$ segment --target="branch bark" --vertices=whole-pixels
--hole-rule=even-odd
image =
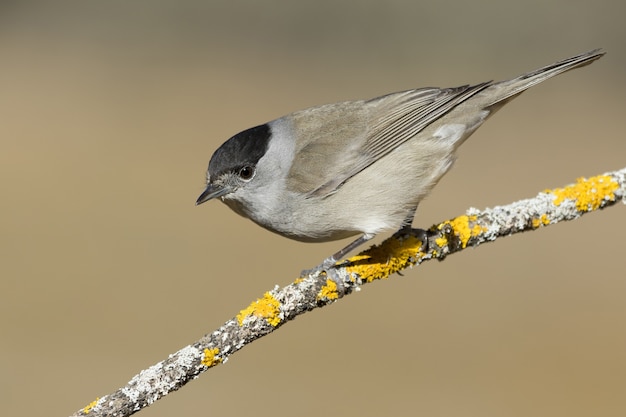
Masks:
[[[471,207],[465,214],[432,226],[426,234],[419,231],[400,231],[383,242],[349,259],[336,268],[336,278],[331,280],[324,273],[298,279],[283,288],[276,287],[249,305],[221,327],[133,377],[125,386],[110,394],[96,400],[76,412],[73,416],[128,416],[144,408],[173,391],[177,390],[209,369],[228,360],[231,355],[255,340],[272,332],[299,315],[334,302],[358,289],[363,284],[388,277],[392,274],[431,259],[442,259],[469,246],[477,246],[512,234],[538,229],[564,221],[576,219],[587,213],[615,205],[619,202],[626,204],[626,168],[590,178],[580,178],[572,185],[542,192],[536,197],[480,211]]]

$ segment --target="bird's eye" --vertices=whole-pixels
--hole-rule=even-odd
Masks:
[[[254,168],[251,166],[245,166],[241,168],[240,168],[238,172],[239,177],[244,180],[250,180],[253,176],[255,172]]]

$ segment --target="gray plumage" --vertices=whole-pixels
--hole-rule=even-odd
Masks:
[[[382,231],[398,229],[411,223],[416,207],[454,163],[456,150],[486,119],[510,100],[529,88],[563,72],[589,64],[604,54],[601,50],[594,50],[503,82],[489,82],[452,88],[423,88],[394,93],[373,99],[329,104],[298,111],[236,135],[220,147],[211,158],[207,177],[207,188],[197,200],[197,205],[217,196],[235,211],[269,230],[296,240],[312,242],[330,241],[364,233],[361,242]]]

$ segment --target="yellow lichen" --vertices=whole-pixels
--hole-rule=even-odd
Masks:
[[[325,285],[321,289],[317,296],[317,300],[323,300],[325,299],[330,300],[334,300],[339,298],[338,290],[337,285],[332,279],[327,279]]]
[[[475,215],[470,216],[462,215],[440,224],[439,229],[443,228],[443,226],[447,224],[451,226],[455,234],[459,239],[461,243],[461,247],[465,248],[471,237],[476,237],[487,229],[477,224],[470,225],[478,219]]]
[[[350,258],[350,261],[353,262],[370,259],[370,256],[368,255],[359,254]]]
[[[89,414],[91,411],[97,404],[100,398],[98,397],[93,401],[85,407],[82,410],[84,414]]]
[[[532,221],[532,225],[535,229],[543,225],[547,225],[551,222],[550,221],[547,215],[544,213],[538,218],[533,218]]]
[[[211,349],[205,348],[203,354],[204,352],[204,356],[201,361],[202,365],[209,367],[212,367],[222,362],[222,358],[216,357],[219,353],[219,349],[215,348]]]
[[[345,268],[350,274],[354,273],[369,282],[377,279],[386,278],[390,275],[404,268],[415,261],[411,261],[422,247],[423,245],[422,241],[414,237],[408,237],[401,239],[390,239],[382,245],[373,247],[369,249],[362,254],[351,258],[347,261],[351,264]]]
[[[262,299],[258,299],[252,303],[245,309],[240,311],[237,317],[238,322],[240,326],[243,325],[244,319],[249,316],[254,315],[254,316],[266,319],[271,326],[276,326],[281,322],[280,313],[280,303],[273,295],[268,292],[267,291]]]
[[[605,200],[611,201],[615,200],[614,192],[619,188],[619,184],[609,176],[604,175],[588,178],[590,179],[578,178],[575,184],[562,188],[546,191],[556,196],[553,202],[556,206],[560,206],[565,200],[571,200],[575,202],[577,211],[584,212],[597,210]]]
[[[435,243],[440,247],[443,247],[447,245],[448,243],[448,241],[446,237],[444,236],[440,237],[435,239]]]
[[[472,227],[471,234],[472,232],[472,237],[476,237],[488,231],[488,228],[484,226],[481,226],[477,224],[476,224]]]

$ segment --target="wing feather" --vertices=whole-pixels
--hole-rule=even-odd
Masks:
[[[296,153],[296,157],[290,171],[289,178],[299,178],[298,186],[291,186],[301,192],[308,192],[310,197],[325,197],[335,192],[347,181],[415,136],[430,124],[470,97],[489,86],[491,81],[472,86],[468,85],[454,88],[424,88],[395,93],[362,102],[343,103],[352,111],[359,115],[347,115],[335,106],[332,112],[324,111],[334,116],[325,120],[326,129],[314,133],[306,141],[306,146]],[[315,111],[299,114],[299,118],[316,117]],[[312,124],[305,119],[300,119],[299,126]],[[350,126],[346,128],[342,126],[344,117]],[[344,134],[333,135],[332,129]],[[347,132],[351,137],[343,137]],[[305,179],[306,185],[301,181]]]

